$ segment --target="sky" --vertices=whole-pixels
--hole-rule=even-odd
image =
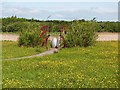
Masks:
[[[90,20],[94,18],[95,16],[97,21],[118,21],[118,1],[116,0],[107,0],[104,2],[105,0],[101,0],[102,2],[97,1],[93,0],[88,0],[90,1],[84,0],[84,3],[83,0],[74,0],[74,3],[73,0],[67,0],[65,1],[61,0],[54,1],[56,0],[44,0],[44,2],[40,0],[29,0],[29,2],[26,0],[5,0],[3,1],[2,2],[2,7],[1,9],[2,13],[2,17],[16,16],[22,18],[20,17],[27,18],[33,18],[41,20],[66,20],[83,19]],[[46,17],[51,16],[48,18]]]

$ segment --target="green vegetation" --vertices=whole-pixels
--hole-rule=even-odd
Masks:
[[[5,42],[7,41],[2,42],[2,57],[3,59],[20,57],[32,55],[45,51],[45,48],[40,47],[42,40],[43,42],[43,38],[40,39],[39,36],[41,32],[40,29],[42,26],[47,25],[51,27],[50,29],[52,34],[52,35],[60,33],[59,32],[59,27],[63,26],[66,27],[67,34],[65,36],[65,43],[67,47],[73,47],[71,48],[65,48],[61,50],[59,52],[52,55],[27,59],[15,60],[3,60],[2,63],[3,67],[2,68],[3,88],[53,88],[51,87],[60,88],[114,88],[118,88],[118,79],[117,81],[118,75],[118,42],[96,42],[95,44],[95,39],[96,37],[95,32],[101,32],[105,31],[114,32],[118,32],[118,22],[98,22],[95,20],[88,21],[84,20],[62,21],[55,20],[51,21],[41,21],[33,19],[18,18],[15,16],[14,16],[6,18],[2,18],[2,30],[5,34],[7,32],[18,33],[20,34],[20,38],[18,42]]]
[[[37,20],[33,18],[32,19],[18,18],[15,16],[11,16],[13,17],[1,18],[0,21],[2,18],[2,32],[15,32],[13,33],[18,32],[20,33],[22,31],[27,31],[25,30],[29,28],[29,26],[31,26],[33,24],[39,25],[39,27],[44,26],[42,25],[47,25],[52,26],[51,28],[51,32],[55,32],[59,31],[59,27],[62,26],[70,27],[72,23],[78,21],[79,23],[82,22],[89,22],[83,19],[81,20],[65,21],[53,20],[43,21]],[[112,22],[106,21],[108,22],[97,22],[96,20],[97,24],[96,22],[97,27],[96,31],[99,32],[107,32],[105,31],[110,32],[119,32],[118,27],[118,23],[120,22]],[[36,27],[38,30],[40,29],[36,26]],[[33,29],[34,29],[34,27],[30,28]],[[93,21],[92,19],[91,21]]]
[[[118,22],[98,22],[94,19],[89,21],[83,20],[85,19],[80,20],[66,21],[53,20],[45,21],[36,20],[32,18],[33,19],[18,18],[15,16],[11,16],[13,17],[2,18],[2,31],[5,32],[11,32],[18,33],[20,34],[19,45],[20,46],[30,46],[35,47],[33,46],[41,45],[42,42],[45,36],[45,34],[43,38],[39,38],[40,36],[41,30],[40,30],[42,26],[50,26],[50,33],[59,33],[60,27],[65,27],[66,31],[67,31],[66,40],[64,43],[65,43],[67,47],[80,46],[86,46],[93,45],[96,38],[95,32],[109,31],[110,32],[118,32]]]
[[[3,42],[2,43],[2,58],[5,59],[10,58],[14,58],[18,57],[27,56],[35,54],[40,53],[46,50],[45,49],[45,48],[42,47],[42,48],[38,46],[39,47],[32,48],[34,47],[26,47],[28,48],[24,47],[18,47],[18,42],[11,42],[5,41]]]
[[[109,22],[98,22],[98,27],[97,31],[100,32],[119,32],[118,25],[119,24],[120,24],[119,22],[111,22],[107,21]]]
[[[64,43],[66,47],[72,47],[79,46],[83,46],[87,47],[88,46],[93,45],[96,40],[96,22],[89,22],[91,21],[85,22],[81,22],[75,21],[77,22],[73,22],[71,26],[72,27],[66,30],[67,32],[67,34],[66,35],[64,34],[66,36],[65,38],[65,39]],[[19,42],[20,47],[21,45],[24,46],[31,46],[35,47],[33,46],[41,45],[42,43],[42,42],[46,35],[44,35],[44,37],[40,38],[40,34],[41,32],[37,30],[37,27],[36,29],[34,23],[33,25],[31,25],[29,29],[24,32],[23,31],[20,35]],[[34,29],[31,30],[31,29],[33,26],[34,25]],[[56,33],[56,34],[60,35],[57,33]]]
[[[2,68],[3,88],[118,88],[118,42],[97,42],[95,46],[83,47],[66,48],[52,55],[42,57],[38,57],[30,59],[27,59],[15,61],[14,60],[10,61],[4,61],[3,59],[2,63],[3,67]]]
[[[27,31],[23,31],[20,33],[19,42],[18,41],[19,46],[32,46],[33,47],[39,45],[41,42],[40,33],[41,33],[38,29],[39,27],[40,26],[34,23],[30,25],[29,25],[27,29],[25,30]],[[31,29],[32,27],[33,29]],[[34,27],[35,28],[33,28],[33,27]],[[37,28],[36,29],[36,27],[37,27]]]
[[[65,27],[66,31],[67,31],[66,40],[64,43],[67,47],[80,46],[86,46],[93,45],[96,38],[95,32],[109,31],[112,32],[118,32],[118,22],[98,22],[94,19],[90,21],[87,21],[83,19],[82,20],[64,21],[54,20],[46,21],[42,21],[36,20],[32,18],[33,19],[18,18],[15,16],[11,16],[13,17],[3,18],[2,19],[2,31],[5,32],[10,32],[19,33],[20,35],[19,42],[19,46],[32,46],[32,47],[36,46],[41,45],[42,42],[45,36],[45,34],[43,38],[40,38],[40,36],[41,30],[40,30],[42,26],[50,26],[50,33],[56,33],[61,34],[59,33],[60,27]]]
[[[72,24],[70,29],[69,29],[67,34],[65,38],[65,43],[67,47],[69,47],[82,46],[86,47],[94,44],[96,40],[97,36],[96,33],[95,29],[96,31],[96,22],[79,22],[77,21]]]
[[[70,24],[72,22],[62,21],[56,21],[58,20],[50,21],[41,21],[33,19],[18,18],[15,16],[11,16],[13,17],[2,18],[2,32],[14,32],[14,33],[18,32],[19,33],[24,32],[29,29],[34,30],[34,28],[37,28],[38,32],[42,26],[47,25],[51,26],[51,32],[58,32],[59,30],[59,26],[63,25],[66,26]]]

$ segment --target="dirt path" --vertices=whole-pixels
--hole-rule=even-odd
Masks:
[[[98,34],[98,38],[97,41],[118,41],[118,33],[114,33],[106,32],[102,32],[100,33],[96,33]]]
[[[13,34],[0,34],[0,41],[4,40],[3,41],[5,40],[10,41],[17,41],[19,39],[19,35]]]
[[[18,60],[22,59],[31,58],[43,56],[52,54],[57,51],[58,51],[58,49],[52,48],[51,49],[42,53],[34,55],[22,57],[16,58],[4,59],[2,60]]]
[[[98,38],[97,41],[117,41],[118,39],[118,33],[117,33],[103,32],[101,33],[96,33],[98,34]],[[19,39],[19,35],[13,34],[0,34],[0,41],[4,40],[3,41],[5,40],[12,41],[17,41]]]

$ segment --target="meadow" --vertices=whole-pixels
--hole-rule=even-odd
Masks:
[[[2,83],[3,88],[118,88],[118,42],[96,42],[95,46],[83,47],[79,47],[65,48],[56,53],[55,54],[46,56],[33,58],[29,59],[13,60],[3,60],[2,63],[2,73],[3,85]],[[22,52],[18,54],[19,50],[17,46],[16,45],[17,42],[13,43],[14,42],[3,42],[3,58],[10,58],[12,54],[13,56],[11,57],[17,57],[27,55],[35,54],[37,52],[32,48],[25,48],[21,47],[20,51]],[[15,52],[14,52],[11,50],[14,50],[11,48],[14,48]],[[9,52],[10,51],[12,51],[13,52]],[[7,51],[4,50],[9,50]]]

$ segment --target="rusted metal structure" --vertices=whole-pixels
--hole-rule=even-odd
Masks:
[[[51,43],[51,47],[54,48],[58,48],[59,46],[59,42],[60,44],[62,40],[64,43],[64,39],[65,40],[63,35],[61,34],[64,33],[66,34],[65,28],[66,27],[62,26],[60,27],[59,28],[60,36],[59,34],[60,40],[58,40],[55,36],[52,40]],[[50,26],[43,26],[40,30],[42,31],[40,35],[40,38],[42,38],[45,34],[50,32]],[[47,44],[49,37],[50,39],[50,34],[49,34],[47,35],[46,35],[42,42],[42,45],[40,46],[45,46],[48,50]],[[65,45],[64,46],[65,48]]]

